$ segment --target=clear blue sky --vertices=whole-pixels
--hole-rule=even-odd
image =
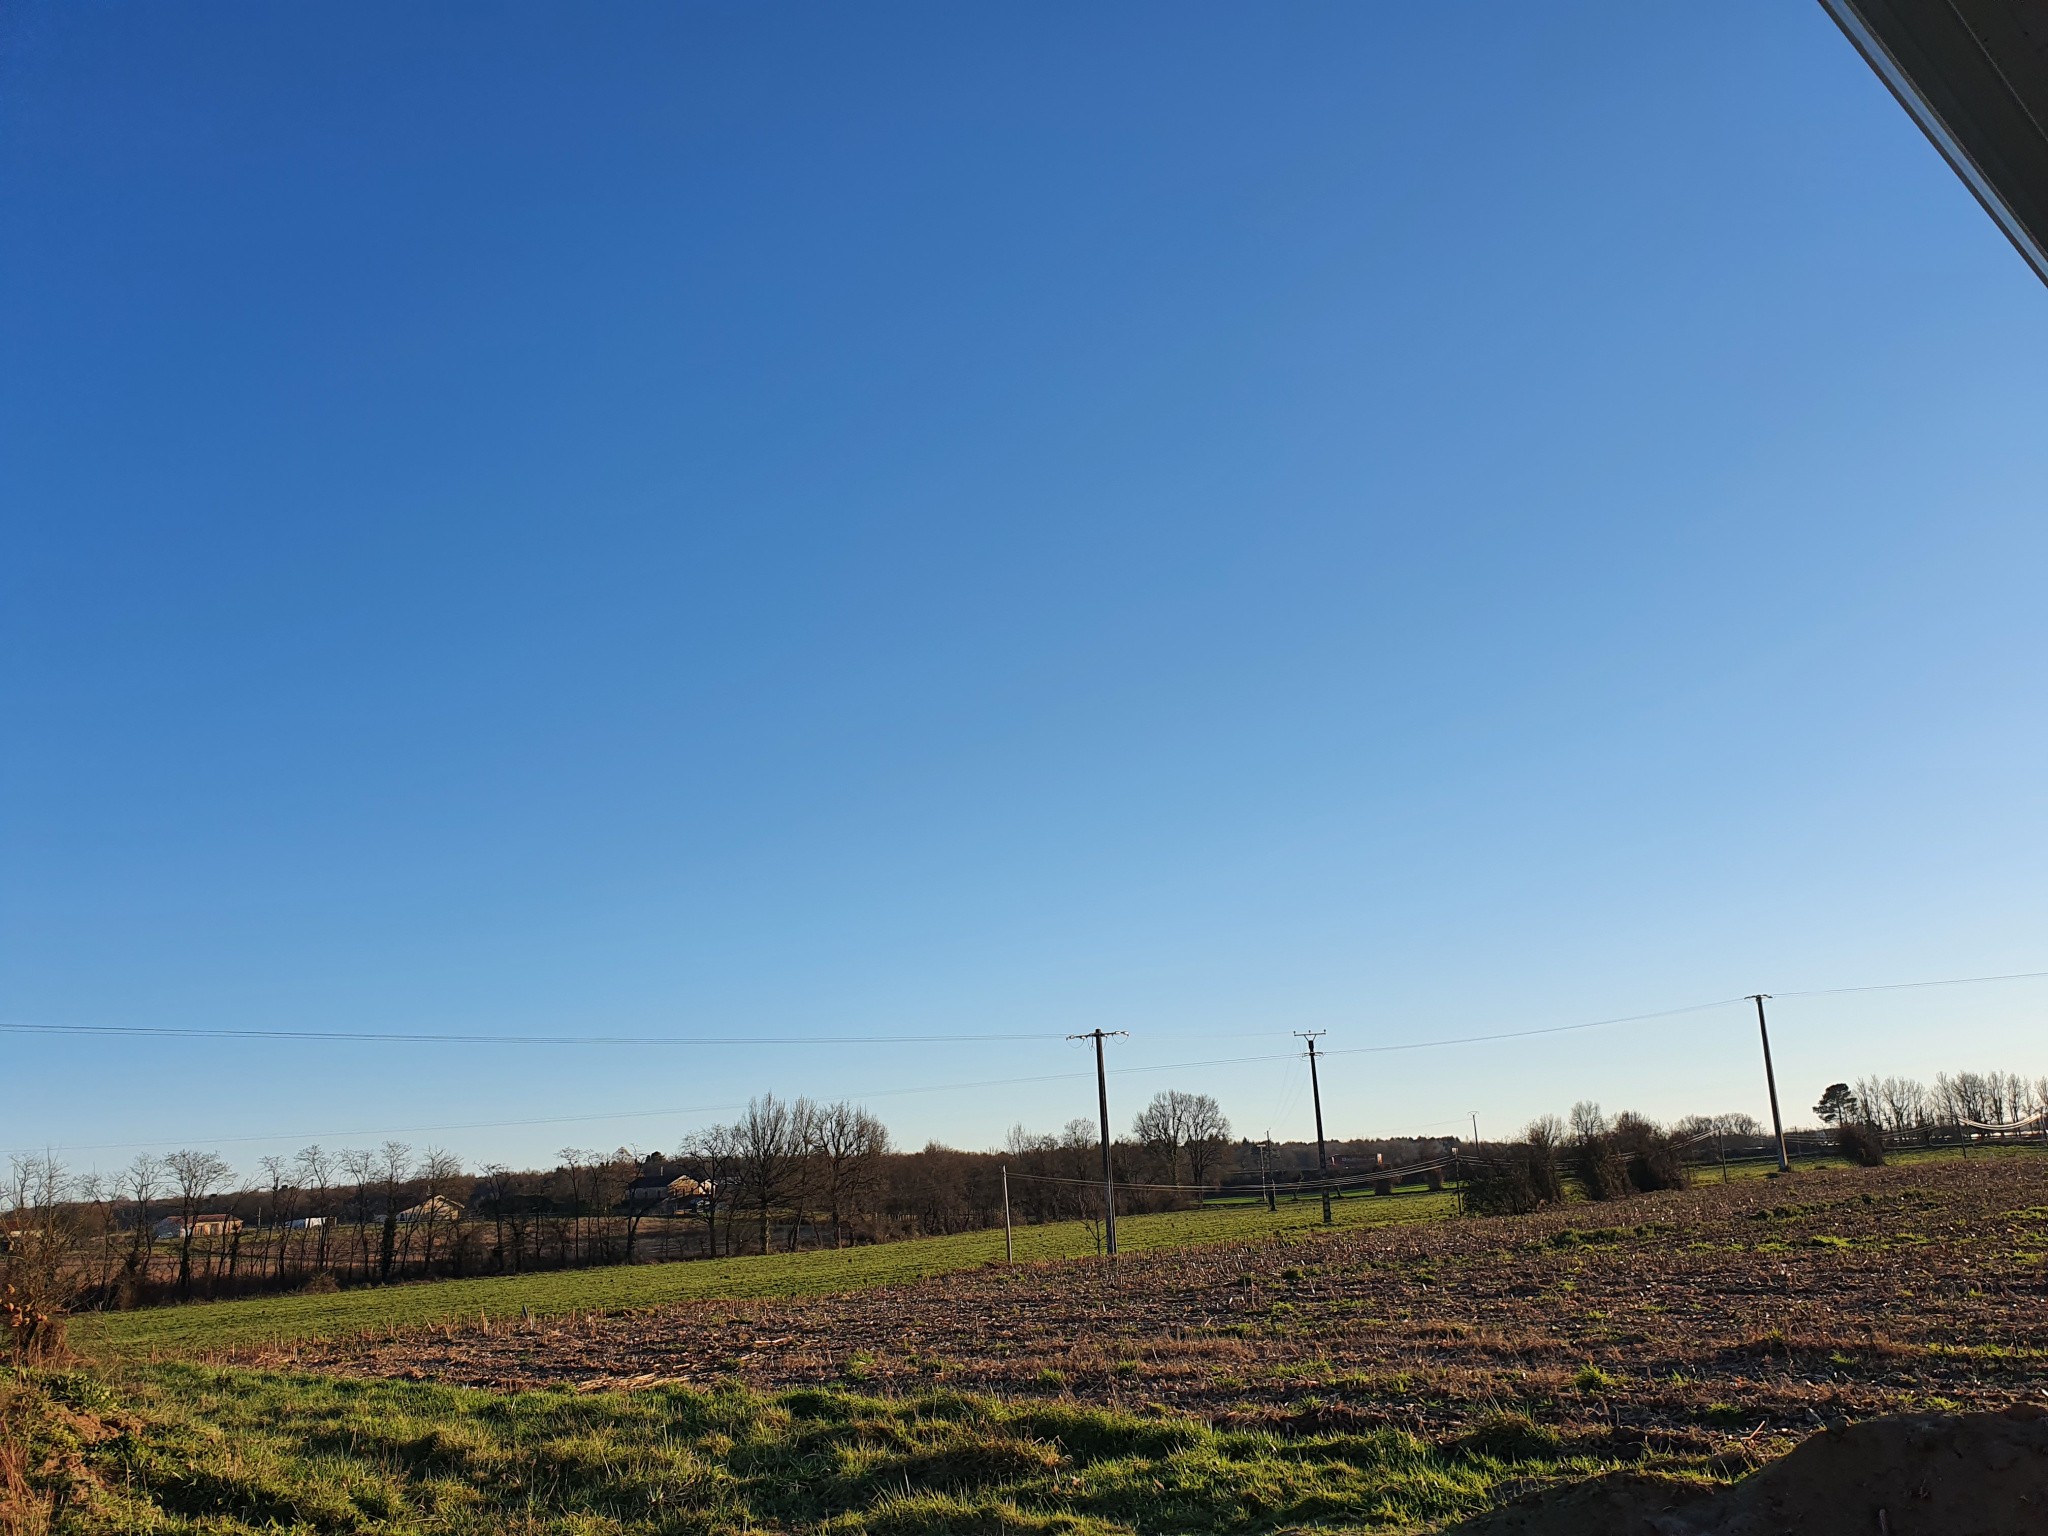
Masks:
[[[0,43],[0,1019],[70,1025],[740,1035],[1131,1030],[1112,1052],[1129,1067],[1283,1052],[1294,1028],[1343,1048],[1575,1022],[1741,994],[2047,967],[2048,297],[1814,4],[1614,4],[1412,9],[1350,5],[9,6]],[[521,1162],[565,1146],[664,1145],[751,1091],[864,1096],[906,1140],[980,1145],[1092,1111],[1089,1079],[889,1093],[1085,1069],[1066,1043],[540,1049],[15,1036],[7,1041],[0,1142],[118,1163],[134,1143],[215,1145],[238,1161],[355,1129]],[[1764,1105],[1746,1012],[1547,1041],[1332,1059],[1325,1088],[1333,1132],[1506,1127],[1584,1096],[1661,1115]],[[1781,1003],[1787,1110],[1858,1071],[2041,1070],[2048,982]],[[1306,1134],[1299,1067],[1281,1060],[1119,1075],[1117,1119],[1168,1084],[1215,1092],[1243,1131]]]

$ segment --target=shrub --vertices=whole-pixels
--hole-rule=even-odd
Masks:
[[[1843,1154],[1859,1166],[1870,1167],[1883,1166],[1886,1160],[1884,1139],[1881,1133],[1867,1124],[1843,1123],[1836,1128],[1837,1145]]]
[[[1464,1177],[1466,1209],[1475,1213],[1491,1215],[1524,1214],[1561,1201],[1562,1190],[1555,1159],[1547,1145],[1525,1142],[1475,1148],[1475,1155],[1460,1161]]]
[[[1632,1192],[1627,1160],[1617,1147],[1611,1133],[1581,1137],[1571,1148],[1571,1168],[1588,1200],[1602,1201],[1623,1198]]]
[[[1652,1122],[1633,1114],[1623,1113],[1616,1121],[1613,1138],[1625,1162],[1627,1179],[1632,1189],[1641,1192],[1681,1189],[1688,1185],[1688,1171],[1680,1155],[1678,1143],[1673,1136]]]
[[[1571,1167],[1588,1200],[1600,1201],[1624,1198],[1634,1193],[1685,1188],[1689,1178],[1676,1137],[1638,1114],[1622,1113],[1610,1126],[1591,1120],[1572,1143]]]

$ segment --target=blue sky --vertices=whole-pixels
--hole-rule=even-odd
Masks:
[[[117,1163],[138,1145],[216,1145],[238,1160],[359,1130],[520,1162],[565,1146],[662,1145],[756,1091],[865,1097],[906,1141],[983,1145],[1093,1108],[1073,1030],[1118,1028],[1117,1118],[1161,1086],[1210,1090],[1247,1133],[1307,1134],[1293,1029],[1344,1049],[1577,1022],[1739,995],[2046,968],[2048,298],[1816,6],[1607,4],[1412,13],[1364,6],[12,7],[0,27],[0,1020],[63,1025],[685,1036],[1017,1034],[1047,1039],[891,1045],[556,1048],[14,1036],[0,1142]],[[1506,1127],[1584,1096],[1657,1114],[1764,1106],[1749,1014],[1734,1009],[1542,1041],[1333,1058],[1324,1084],[1333,1132]],[[2047,982],[1783,1001],[1774,1020],[1789,1111],[1855,1073],[2000,1066],[2038,1072]]]

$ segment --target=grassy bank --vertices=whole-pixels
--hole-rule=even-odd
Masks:
[[[1002,1261],[1003,1234],[998,1230],[843,1250],[632,1266],[361,1289],[324,1295],[292,1295],[80,1317],[73,1321],[72,1342],[82,1354],[103,1361],[191,1357],[282,1342],[433,1325],[485,1315],[497,1319],[636,1309],[687,1300],[811,1295],[896,1284]],[[1119,1246],[1128,1251],[1253,1240],[1321,1225],[1319,1204],[1306,1200],[1271,1213],[1260,1207],[1166,1213],[1120,1220]],[[1455,1210],[1455,1196],[1415,1193],[1341,1200],[1334,1207],[1338,1227],[1439,1219]],[[1019,1261],[1083,1257],[1096,1252],[1092,1229],[1077,1222],[1018,1228],[1014,1236]]]
[[[1440,1447],[1398,1430],[1294,1434],[1213,1428],[1194,1419],[951,1394],[885,1401],[832,1390],[765,1396],[674,1387],[627,1394],[513,1393],[173,1365],[0,1380],[25,1463],[44,1469],[15,1497],[29,1520],[47,1521],[52,1500],[62,1505],[52,1529],[78,1536],[252,1536],[259,1532],[379,1533],[383,1536],[497,1536],[541,1532],[596,1536],[678,1536],[764,1529],[906,1536],[961,1531],[1016,1533],[1229,1532],[1314,1527],[1393,1532],[1435,1529],[1496,1502],[1505,1484],[1589,1475],[1609,1465],[1515,1420]]]

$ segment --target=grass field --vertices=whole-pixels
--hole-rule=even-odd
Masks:
[[[834,1390],[762,1395],[672,1387],[627,1394],[495,1393],[417,1384],[163,1365],[109,1372],[0,1377],[0,1405],[17,1428],[26,1461],[50,1469],[17,1498],[23,1526],[87,1536],[253,1536],[257,1533],[377,1533],[383,1536],[668,1536],[785,1529],[900,1536],[961,1532],[1090,1536],[1143,1531],[1237,1532],[1318,1526],[1389,1532],[1432,1529],[1494,1503],[1504,1484],[1589,1475],[1614,1466],[1517,1420],[1501,1420],[1455,1444],[1435,1444],[1398,1429],[1298,1434],[1216,1428],[1186,1416],[1119,1412],[1059,1401],[1010,1402],[946,1392],[886,1400]]]
[[[294,1295],[86,1316],[73,1320],[72,1342],[82,1355],[101,1361],[193,1357],[282,1343],[489,1318],[499,1320],[636,1309],[689,1300],[805,1296],[899,1284],[1002,1261],[1004,1238],[999,1230],[841,1250],[593,1269],[361,1289],[322,1295]],[[1261,1206],[1125,1217],[1118,1224],[1120,1249],[1131,1252],[1258,1239],[1320,1226],[1320,1204],[1306,1199],[1269,1213]],[[1418,1193],[1339,1200],[1334,1217],[1339,1229],[1444,1218],[1456,1208],[1454,1195]],[[1019,1261],[1084,1257],[1097,1251],[1090,1227],[1076,1222],[1017,1228],[1014,1240]]]
[[[1521,1217],[1434,1222],[1446,1199],[1354,1200],[1324,1234],[1315,1207],[1154,1217],[1125,1223],[1125,1264],[994,1266],[1001,1234],[829,1254],[571,1273],[504,1282],[511,1306],[566,1302],[553,1322],[481,1328],[468,1301],[446,1326],[403,1331],[435,1311],[332,1318],[335,1303],[449,1303],[476,1282],[127,1314],[94,1325],[210,1323],[201,1330],[107,1349],[89,1370],[0,1374],[0,1530],[11,1536],[711,1536],[765,1530],[836,1536],[1121,1536],[1138,1531],[1443,1533],[1515,1494],[1612,1471],[1724,1483],[1830,1421],[1904,1412],[1995,1411],[2037,1392],[2048,1350],[2048,1158],[2034,1154],[1751,1180]],[[253,1366],[149,1356],[259,1344],[281,1336],[304,1341]],[[1085,1228],[1020,1232],[1024,1255],[1093,1250]],[[592,1293],[650,1278],[671,1284],[602,1309]],[[654,1311],[659,1300],[724,1298],[711,1308]]]

